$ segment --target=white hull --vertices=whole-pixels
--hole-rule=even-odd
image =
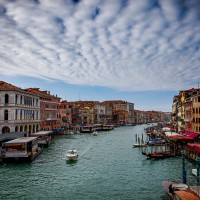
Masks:
[[[197,176],[197,169],[192,169],[192,174],[196,176]],[[200,176],[200,172],[199,170],[199,174]]]
[[[133,147],[147,147],[147,145],[145,144],[133,144]]]
[[[69,150],[67,154],[66,155],[66,160],[77,160],[78,156],[78,154],[76,150]]]
[[[92,133],[93,136],[97,136],[98,134],[96,131]]]
[[[72,155],[74,156],[70,155],[66,155],[66,159],[69,160],[77,160],[78,156],[79,155]]]

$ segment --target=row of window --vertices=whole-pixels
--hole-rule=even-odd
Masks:
[[[200,123],[200,118],[194,118],[194,120],[196,123]]]
[[[193,113],[195,114],[200,113],[200,107],[198,108],[193,108]]]
[[[20,119],[20,120],[25,119],[39,119],[39,112],[37,111],[29,110],[25,110],[19,109],[21,110],[16,110],[15,113],[15,120]],[[8,109],[4,110],[4,120],[9,120],[8,110],[6,110]]]
[[[37,111],[29,110],[25,110],[19,109],[21,110],[16,110],[15,114],[15,118],[16,120],[18,119],[22,120],[23,119],[30,119],[28,120],[33,119],[31,120],[35,119],[39,119],[39,112]]]
[[[196,126],[195,129],[196,132],[200,132],[200,127]]]
[[[28,96],[24,96],[24,99],[22,95],[18,96],[16,93],[15,98],[15,104],[19,104],[23,105],[21,104],[32,106],[38,106],[39,101],[37,98],[36,100],[33,98]],[[7,104],[9,103],[9,95],[7,94],[5,94],[5,98],[4,103]]]

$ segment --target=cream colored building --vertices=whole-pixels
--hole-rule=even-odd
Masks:
[[[0,82],[0,134],[12,132],[26,132],[29,134],[36,132],[40,130],[40,97],[37,95],[29,93],[22,89],[8,83],[1,81]]]

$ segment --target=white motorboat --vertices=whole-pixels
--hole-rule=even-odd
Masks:
[[[78,156],[78,154],[77,150],[68,150],[67,154],[66,155],[66,160],[77,160]]]
[[[93,137],[94,136],[97,136],[98,134],[96,130],[92,132]]]
[[[196,169],[192,169],[192,174],[196,176],[197,176],[197,169],[195,168]],[[199,177],[200,175],[200,169],[199,171]]]

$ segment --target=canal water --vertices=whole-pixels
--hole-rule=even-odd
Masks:
[[[80,134],[69,136],[56,136],[54,143],[49,147],[35,160],[31,163],[11,164],[7,164],[0,166],[0,199],[59,199],[92,200],[148,200],[167,199],[162,187],[162,181],[169,179],[182,180],[182,159],[178,157],[159,160],[152,160],[148,159],[141,153],[141,149],[131,147],[135,142],[135,134],[141,135],[144,134],[144,129],[148,125],[139,125],[135,126],[129,126],[116,128],[112,131],[108,132],[99,132],[97,137],[89,134]],[[77,162],[68,164],[65,160],[65,155],[68,149],[77,149],[79,153],[79,158]],[[195,183],[195,179],[191,174],[191,170],[195,165],[187,161],[186,165],[188,176],[191,182]]]

